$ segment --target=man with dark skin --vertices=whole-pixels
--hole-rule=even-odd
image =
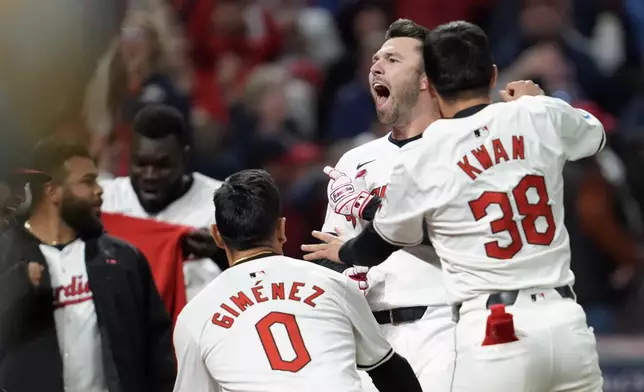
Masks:
[[[134,133],[131,154],[130,176],[106,181],[102,184],[105,190],[105,203],[103,208],[105,212],[119,213],[134,217],[151,219],[196,228],[183,239],[184,256],[191,261],[185,263],[184,272],[189,299],[223,269],[227,268],[225,256],[217,247],[207,228],[211,225],[214,214],[211,201],[212,195],[221,183],[198,173],[191,173],[188,168],[191,151],[190,140],[185,120],[177,110],[165,105],[150,105],[139,112],[134,122],[133,129]]]

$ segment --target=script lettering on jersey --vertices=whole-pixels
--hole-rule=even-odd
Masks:
[[[373,189],[370,193],[371,195],[381,197],[379,198],[384,198],[386,192],[387,186],[388,185],[384,185]],[[357,225],[357,220],[355,217],[351,216],[345,216],[346,220],[352,223],[352,227],[355,228]]]
[[[246,292],[240,291],[235,294],[230,296],[229,302],[220,304],[221,312],[214,313],[211,320],[213,324],[226,329],[232,327],[236,318],[249,308],[261,303],[276,301],[288,301],[302,303],[313,308],[317,306],[316,302],[326,291],[316,285],[308,285],[302,282],[285,283],[283,282],[274,282],[272,283],[260,284],[256,285]]]
[[[525,159],[525,153],[524,140],[523,136],[519,136],[513,135],[511,139],[511,144],[506,143],[506,145],[499,139],[492,139],[491,145],[487,146],[482,144],[464,156],[457,164],[460,169],[473,180],[484,171],[498,164],[512,160],[521,160]]]
[[[93,296],[89,284],[89,282],[86,276],[78,275],[80,276],[73,276],[69,284],[65,285],[61,285],[53,288],[53,305],[54,309],[62,308],[66,306],[73,305],[92,300]]]

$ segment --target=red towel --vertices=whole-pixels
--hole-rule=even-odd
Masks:
[[[180,312],[187,302],[183,273],[183,256],[181,248],[181,240],[185,235],[193,230],[193,228],[175,225],[148,219],[140,219],[118,214],[102,213],[102,220],[105,228],[110,235],[124,240],[136,246],[147,259],[158,290],[174,323]]]

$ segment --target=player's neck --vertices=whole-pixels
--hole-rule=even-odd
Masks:
[[[440,118],[438,111],[434,109],[436,106],[419,100],[418,104],[412,109],[409,117],[410,121],[404,125],[400,126],[392,126],[392,138],[395,140],[404,140],[412,138],[422,134],[427,127]]]
[[[262,246],[246,250],[240,251],[230,249],[226,249],[227,256],[230,267],[231,266],[235,265],[254,258],[258,256],[274,254],[282,254],[282,252],[277,250],[274,247],[266,245],[268,246]]]
[[[468,108],[479,105],[484,104],[492,104],[491,98],[487,97],[476,97],[451,101],[440,100],[440,107],[443,118],[452,118],[459,112]]]
[[[78,237],[78,233],[61,220],[58,212],[46,207],[42,206],[35,209],[25,224],[25,226],[31,233],[34,236],[44,243],[53,245],[70,243]]]

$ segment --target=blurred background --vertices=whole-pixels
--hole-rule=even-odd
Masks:
[[[644,241],[643,235],[644,212],[644,72],[644,0],[228,0],[47,0],[3,0],[0,4],[0,122],[5,153],[19,152],[43,134],[78,139],[90,145],[105,178],[128,175],[131,120],[145,104],[162,102],[178,108],[189,119],[193,146],[192,169],[218,180],[245,168],[266,168],[277,180],[285,198],[288,236],[287,255],[300,256],[299,245],[310,241],[309,231],[321,227],[326,203],[326,178],[320,167],[334,163],[349,149],[385,134],[389,131],[378,124],[366,81],[373,53],[381,46],[387,26],[401,16],[431,28],[451,20],[470,20],[487,30],[501,75],[499,87],[510,80],[533,79],[550,93],[597,115],[610,133],[608,147],[594,158],[568,164],[564,172],[567,216],[578,298],[598,336],[607,391],[644,391]]]

